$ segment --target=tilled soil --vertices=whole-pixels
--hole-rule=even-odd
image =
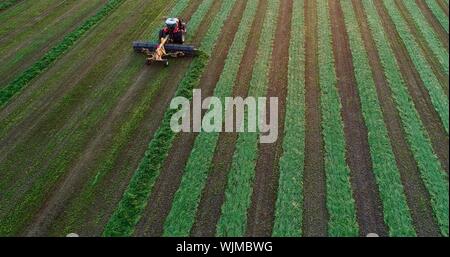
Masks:
[[[305,75],[305,106],[306,110],[305,115],[305,154],[303,192],[304,203],[303,204],[303,235],[316,237],[327,235],[328,214],[326,204],[326,181],[324,165],[324,144],[322,136],[320,95],[318,63],[317,4],[315,0],[305,0],[305,7],[306,30],[305,47],[306,60]]]
[[[213,160],[212,167],[197,211],[196,221],[191,231],[191,235],[201,237],[214,236],[216,232],[216,225],[220,217],[221,211],[221,207],[225,198],[225,190],[227,182],[227,176],[230,168],[238,134],[236,133],[221,133],[219,137]],[[258,25],[263,23],[264,18],[267,7],[267,0],[262,0],[259,4],[256,16],[252,26],[248,41],[240,66],[235,85],[233,89],[233,97],[239,96],[245,98],[248,93],[248,89],[252,76],[252,72],[258,48],[262,27]]]
[[[434,221],[430,201],[430,197],[421,178],[416,162],[406,140],[405,135],[399,114],[391,95],[388,84],[384,75],[384,71],[373,39],[369,28],[361,1],[357,0],[352,0],[352,2],[359,24],[372,71],[377,91],[379,101],[381,106],[392,147],[400,173],[408,203],[416,230],[418,236],[439,236],[439,229]]]
[[[197,135],[197,133],[182,133],[177,136],[169,153],[169,158],[167,158],[164,164],[159,177],[156,182],[147,207],[141,220],[137,227],[135,235],[140,236],[162,236],[163,230],[164,222],[171,209],[174,196],[181,182],[185,165],[189,157]],[[202,91],[202,100],[213,94],[214,88],[222,73],[229,47],[231,46],[245,7],[245,1],[237,1],[227,20],[223,31],[217,42],[218,42],[209,61],[209,63],[200,81],[199,87]],[[217,12],[220,8],[221,1],[216,1],[211,9]]]
[[[275,38],[277,43],[273,47],[271,68],[269,75],[269,85],[267,95],[266,117],[268,121],[270,116],[269,97],[278,97],[278,138],[276,142],[271,144],[259,144],[259,154],[255,170],[255,178],[253,184],[252,202],[248,212],[247,222],[248,222],[246,234],[253,237],[271,237],[274,220],[274,210],[277,197],[279,171],[278,166],[279,158],[282,152],[282,145],[284,132],[287,89],[288,70],[290,35],[290,27],[285,24],[290,24],[292,13],[292,0],[281,1]]]
[[[390,39],[391,47],[392,47],[401,72],[405,81],[417,111],[428,134],[433,146],[433,149],[447,173],[449,170],[449,139],[442,124],[439,116],[434,108],[429,95],[404,45],[394,25],[383,4],[379,1],[373,1],[381,18],[384,29]]]
[[[344,124],[344,131],[346,142],[346,159],[351,172],[351,182],[356,205],[357,217],[360,229],[360,234],[364,236],[370,233],[376,233],[382,236],[387,236],[387,229],[383,220],[383,211],[377,187],[372,169],[372,163],[369,150],[368,137],[368,132],[365,126],[361,108],[360,99],[358,94],[357,85],[353,70],[352,54],[348,42],[348,37],[345,26],[342,10],[338,1],[330,0],[330,13],[333,35],[333,46],[337,79],[342,106],[341,112]]]

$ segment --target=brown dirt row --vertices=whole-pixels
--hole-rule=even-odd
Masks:
[[[305,143],[305,154],[303,190],[303,196],[304,200],[303,207],[303,235],[308,237],[327,236],[328,216],[326,201],[326,179],[324,165],[324,144],[322,136],[319,76],[318,57],[317,4],[315,0],[305,0],[304,14],[306,19],[305,28],[305,52],[306,56],[305,79]]]
[[[221,211],[221,207],[225,198],[225,190],[227,182],[227,177],[231,164],[238,133],[220,133],[212,163],[212,167],[205,186],[199,205],[194,225],[191,232],[191,236],[202,237],[210,237],[215,236],[216,230],[216,225],[220,217]],[[263,23],[267,6],[267,0],[261,0],[259,3],[256,16],[252,26],[247,44],[240,66],[235,85],[233,89],[233,97],[239,96],[245,98],[248,94],[248,89],[252,75],[253,66],[255,62],[262,26],[258,25]]]
[[[449,168],[449,139],[447,134],[436,111],[433,106],[429,95],[405,47],[397,31],[393,22],[387,12],[384,5],[379,1],[374,1],[377,11],[381,18],[384,29],[390,39],[390,44],[393,49],[402,74],[414,103],[424,126],[429,135],[434,151],[440,160],[444,168],[448,174]]]
[[[286,104],[289,54],[290,36],[290,26],[286,25],[291,23],[292,11],[292,0],[281,1],[275,37],[278,43],[274,45],[273,50],[271,67],[269,75],[269,85],[267,93],[267,97],[278,97],[278,140],[272,144],[259,144],[259,155],[256,163],[255,176],[253,184],[252,202],[247,215],[248,224],[246,234],[252,237],[271,237],[274,220],[275,204],[277,197],[279,172],[278,167],[279,158],[282,153],[282,145],[284,132]],[[269,99],[267,99],[267,108],[266,117],[268,121],[270,116]]]
[[[81,25],[87,19],[96,13],[104,4],[107,0],[103,0],[89,10],[85,12],[85,14],[64,30],[57,34],[52,38],[44,45],[19,63],[17,63],[0,78],[0,85],[7,85],[11,81],[24,70],[29,67],[33,64],[53,47],[59,42],[69,33]],[[76,5],[55,20],[55,21],[48,25],[48,27],[54,26],[63,20],[70,16],[74,15],[74,10],[82,9],[84,2],[80,5]],[[27,47],[33,43],[34,38],[30,38],[29,40],[23,42],[15,49],[5,56],[5,60],[10,60],[16,52],[23,48]]]
[[[387,236],[387,229],[383,220],[383,211],[377,186],[372,169],[372,162],[369,150],[368,136],[368,132],[363,118],[356,80],[354,76],[352,56],[342,11],[338,1],[330,0],[329,3],[330,9],[330,13],[333,35],[333,46],[338,85],[342,106],[341,112],[344,124],[344,131],[346,142],[346,159],[351,172],[351,182],[356,205],[356,209],[357,217],[360,229],[360,234],[364,236],[370,233],[376,233],[382,236]]]
[[[445,0],[436,0],[440,6],[447,16],[449,16],[449,7],[446,2],[443,1]]]
[[[147,206],[146,210],[137,228],[135,235],[140,236],[161,236],[163,232],[164,221],[171,209],[173,198],[181,182],[185,165],[189,157],[197,135],[199,133],[182,133],[177,136],[161,171],[161,173],[155,185]],[[229,47],[232,43],[244,10],[246,1],[237,1],[231,13],[226,22],[217,44],[209,61],[208,67],[203,74],[199,86],[202,91],[202,100],[209,96],[213,95],[214,88],[222,73]],[[210,14],[214,13],[220,10],[221,1],[216,1],[212,7]]]
[[[420,47],[424,52],[426,58],[438,80],[439,80],[447,96],[449,96],[449,82],[448,77],[445,72],[442,66],[438,61],[434,54],[428,45],[423,35],[418,28],[417,28],[413,19],[404,5],[403,1],[396,0],[395,2],[397,7],[405,20],[413,36],[416,40]]]
[[[361,1],[357,0],[352,0],[352,2],[362,34],[376,86],[378,97],[383,113],[385,122],[397,164],[402,180],[416,230],[418,236],[439,236],[439,230],[433,216],[428,193],[420,177],[416,162],[405,138],[405,134],[398,111],[392,98],[380,59],[370,30],[368,26],[367,19]]]
[[[434,30],[436,34],[439,38],[441,42],[444,46],[446,49],[448,53],[449,49],[449,43],[448,34],[437,18],[435,17],[433,13],[428,6],[425,1],[421,0],[416,0],[416,2],[417,6],[421,9],[422,13],[426,19],[428,23]]]
[[[45,234],[50,224],[56,219],[63,223],[65,208],[68,208],[70,202],[73,202],[78,194],[93,175],[93,172],[101,160],[102,155],[110,147],[115,135],[119,133],[120,125],[124,123],[130,116],[135,105],[140,102],[139,99],[146,96],[146,90],[152,91],[148,87],[150,79],[164,68],[159,66],[147,67],[142,60],[142,69],[140,73],[124,94],[119,98],[116,105],[99,125],[95,133],[89,141],[78,159],[71,168],[67,176],[59,187],[47,201],[43,210],[36,216],[37,220],[31,227],[29,233],[37,232]],[[163,82],[161,89],[152,97],[151,104],[148,108],[149,112],[143,117],[144,121],[139,127],[136,132],[145,127],[145,136],[152,136],[156,130],[173,93],[176,88],[170,88],[167,82]],[[136,164],[132,168],[136,167],[145,150],[148,141],[139,136],[140,141],[134,141],[138,138],[133,137],[134,145],[127,145],[126,153],[122,150],[118,157],[132,153]],[[171,85],[175,81],[179,81],[183,74],[189,63],[187,59],[183,59],[173,63],[169,68],[171,71]],[[81,231],[87,235],[97,235],[101,234],[104,224],[108,221],[92,223],[92,220],[86,219]],[[128,183],[129,179],[122,179],[124,178],[110,181],[110,186],[114,184],[114,190],[108,194],[108,197],[117,196],[113,199],[119,199],[123,190],[118,190],[118,184],[121,184],[120,188],[125,189],[127,183],[119,183],[116,181],[123,181]],[[183,16],[187,21],[202,0],[196,0],[184,11]],[[115,205],[103,208],[108,203],[103,201],[91,206],[97,210],[112,210]],[[122,166],[120,169],[114,168],[112,173],[127,170],[130,178],[134,169],[130,169]],[[143,149],[141,154],[136,154],[135,146],[139,146]],[[90,205],[85,208],[91,208]],[[83,216],[82,219],[87,218]]]

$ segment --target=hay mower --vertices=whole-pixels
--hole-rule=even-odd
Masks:
[[[184,45],[185,37],[187,30],[186,24],[180,18],[168,18],[165,22],[165,27],[160,30],[158,43],[153,42],[139,41],[133,42],[133,48],[136,52],[145,54],[147,58],[147,64],[149,65],[156,62],[164,63],[166,67],[169,65],[169,58],[192,57],[197,56],[198,50],[193,45]]]

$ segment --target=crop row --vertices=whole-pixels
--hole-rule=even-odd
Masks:
[[[245,232],[247,221],[247,211],[251,202],[252,188],[252,184],[255,172],[256,161],[258,154],[258,133],[248,133],[239,134],[236,144],[236,149],[234,153],[230,170],[228,176],[228,181],[225,192],[225,200],[222,209],[222,213],[217,225],[217,236],[243,236]],[[262,32],[259,43],[256,60],[253,69],[252,78],[249,87],[249,91],[248,95],[254,97],[260,97],[264,96],[268,86],[269,80],[268,76],[277,21],[277,16],[280,4],[280,1],[269,1],[267,10],[264,22],[262,26]],[[246,111],[244,122],[247,123],[247,113]]]
[[[449,19],[446,15],[445,13],[436,1],[437,0],[425,0],[428,6],[434,15],[440,23],[447,33],[449,33]]]
[[[405,21],[402,17],[400,13],[392,2],[387,0],[384,0],[384,4],[387,9],[408,52],[424,84],[428,91],[433,105],[440,117],[445,129],[448,135],[449,129],[449,110],[448,99],[435,75],[427,62],[423,52],[413,37]]]
[[[0,90],[0,107],[5,105],[13,96],[25,87],[28,83],[39,75],[51,65],[56,60],[66,52],[79,39],[88,31],[105,17],[115,10],[119,5],[123,3],[123,0],[111,0],[103,6],[95,15],[91,17],[79,27],[66,36],[65,36],[63,40],[50,50],[39,60],[26,70],[9,84]]]
[[[340,1],[344,15],[347,30],[349,37],[349,43],[351,48],[355,75],[360,98],[362,110],[368,132],[368,139],[373,165],[373,169],[381,197],[384,211],[384,218],[389,230],[390,236],[415,236],[416,234],[414,230],[402,183],[389,137],[387,129],[384,123],[382,110],[378,99],[374,80],[372,75],[368,57],[356,17],[353,11],[353,7],[350,0]]]
[[[319,42],[318,53],[321,95],[322,131],[324,140],[326,181],[327,187],[327,207],[329,215],[328,232],[329,236],[357,236],[359,230],[356,218],[355,204],[350,183],[350,170],[346,163],[346,145],[341,114],[341,104],[337,88],[337,82],[332,48],[331,27],[329,13],[329,6],[327,0],[319,0],[317,5],[318,13],[318,40]]]
[[[302,219],[303,197],[302,191],[303,185],[304,156],[305,136],[305,79],[304,75],[305,71],[305,52],[304,45],[305,39],[304,20],[304,0],[293,1],[293,6],[291,24],[291,36],[289,52],[288,73],[288,87],[286,107],[285,130],[283,140],[283,153],[279,162],[279,170],[280,174],[277,200],[275,210],[275,218],[273,232],[273,236],[302,236]]]
[[[432,146],[426,131],[416,110],[412,99],[408,92],[406,85],[401,73],[393,51],[389,44],[389,40],[387,36],[384,32],[381,20],[371,0],[364,0],[363,4],[366,12],[368,24],[377,48],[387,81],[400,116],[407,139],[418,166],[420,173],[425,185],[431,196],[431,202],[434,213],[437,218],[442,234],[448,236],[449,206],[447,177],[443,171],[439,161],[433,151]]]
[[[175,133],[170,129],[170,121],[171,117],[177,110],[168,109],[165,113],[161,124],[150,143],[144,157],[132,178],[130,183],[119,205],[107,225],[103,234],[106,236],[123,236],[132,234],[135,226],[147,204],[151,192],[154,184],[160,172],[163,163],[167,156],[173,141],[175,137]],[[221,30],[228,15],[231,10],[230,6],[224,3],[221,8],[220,13],[215,18],[211,24],[207,33],[201,44],[200,49],[202,52],[191,64],[186,74],[179,85],[175,95],[190,98],[192,97],[192,89],[196,87],[207,64],[209,59],[209,55],[214,47]],[[200,6],[192,18],[195,25],[195,19],[202,19],[206,14],[209,8],[203,8],[212,4],[212,1],[206,0]],[[191,33],[194,34],[197,29],[190,27]]]
[[[434,31],[425,18],[422,13],[420,9],[414,1],[403,1],[404,5],[410,14],[419,30],[420,30],[428,45],[434,54],[434,58],[436,58],[442,66],[448,77],[449,73],[449,55],[448,53]]]
[[[189,236],[190,231],[195,221],[195,217],[201,195],[207,179],[211,166],[219,135],[217,132],[211,133],[201,132],[196,139],[194,146],[185,168],[179,189],[176,193],[172,204],[172,208],[164,224],[164,235],[169,236]],[[231,46],[221,75],[214,91],[214,96],[221,98],[223,101],[226,96],[231,96],[235,82],[248,40],[250,31],[256,12],[259,0],[249,0],[245,9],[233,42]]]

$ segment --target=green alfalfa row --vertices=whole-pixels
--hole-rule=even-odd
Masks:
[[[85,22],[79,27],[66,36],[65,36],[63,40],[50,50],[39,60],[21,74],[5,87],[0,90],[0,107],[5,105],[11,98],[21,90],[32,80],[38,76],[44,71],[70,48],[86,33],[93,27],[100,22],[103,18],[107,16],[124,2],[124,0],[111,0],[105,4],[103,8]]]
[[[413,37],[405,21],[393,2],[388,0],[383,0],[384,4],[409,54],[422,80],[424,85],[428,91],[432,103],[440,118],[447,133],[449,132],[449,109],[448,98],[426,59],[423,52],[418,44]]]
[[[371,0],[363,0],[364,10],[365,8],[368,24],[377,48],[386,78],[398,111],[406,134],[406,137],[418,166],[420,174],[431,197],[431,202],[434,214],[436,217],[442,234],[448,237],[449,229],[449,204],[448,177],[443,170],[439,161],[434,152],[429,138],[415,107],[412,99],[408,92],[406,83],[402,77],[399,66],[395,58],[393,50],[389,44],[389,38],[384,32],[381,20],[373,3]]]
[[[373,170],[377,183],[381,197],[384,213],[384,219],[389,228],[389,232],[390,236],[416,236],[415,232],[399,172],[389,137],[387,129],[384,123],[383,115],[381,107],[377,97],[377,93],[375,83],[371,72],[371,68],[357,20],[352,5],[351,0],[340,1],[349,38],[349,42],[352,53],[354,72],[357,83],[358,92],[361,99],[361,106],[366,126],[368,130],[368,138],[373,166]]]
[[[218,133],[211,133],[201,132],[198,136],[196,140],[183,174],[184,174],[179,188],[175,195],[171,210],[165,222],[164,236],[188,236],[195,221],[195,217],[201,195],[207,179],[211,166],[219,135]],[[239,27],[229,51],[223,70],[214,92],[214,96],[221,98],[223,101],[225,97],[231,96],[235,82],[248,40],[248,35],[254,20],[259,1],[255,0],[249,0],[246,7],[239,25]],[[183,216],[183,219],[178,218]]]
[[[449,19],[448,17],[443,10],[436,1],[437,0],[425,0],[428,6],[432,12],[433,14],[448,34],[449,32]]]
[[[434,55],[434,57],[438,60],[445,72],[448,77],[449,73],[449,54],[428,22],[417,5],[415,1],[403,1],[403,3],[406,8],[411,16],[420,32],[423,36]]]
[[[222,206],[220,218],[217,225],[216,236],[243,236],[247,225],[247,211],[251,203],[252,187],[255,171],[256,162],[258,154],[258,133],[245,132],[240,134],[236,142],[236,149],[233,156],[230,170],[228,176],[228,181],[225,192],[225,200]],[[269,72],[278,14],[280,6],[280,0],[269,1],[265,18],[262,28],[263,33],[261,35],[256,60],[254,66],[248,94],[251,97],[260,97],[264,96],[267,90],[269,82],[268,76]],[[246,110],[245,115],[244,123],[247,123],[248,118]]]
[[[164,161],[168,155],[171,146],[176,135],[171,129],[170,124],[170,119],[178,110],[168,109],[165,114],[161,124],[150,143],[148,148],[124,195],[116,210],[113,214],[105,228],[103,236],[127,236],[131,235],[145,208],[154,184],[161,170]],[[201,44],[199,56],[194,59],[184,77],[180,83],[175,94],[176,97],[192,98],[192,90],[198,86],[201,76],[209,61],[209,55],[214,47],[226,19],[232,8],[226,3],[229,1],[223,3],[221,9],[211,24],[207,33]]]
[[[341,114],[341,104],[338,92],[333,51],[331,25],[329,14],[329,6],[327,0],[319,0],[317,5],[318,17],[318,39],[319,43],[318,50],[318,55],[321,95],[322,129],[323,139],[324,137],[327,206],[329,216],[328,227],[328,234],[331,236],[357,236],[359,232],[356,216],[355,203],[353,198],[350,180],[350,171],[346,161],[346,145]]]
[[[273,236],[302,236],[303,194],[303,177],[304,163],[305,129],[304,125],[305,121],[305,53],[304,44],[305,40],[304,19],[304,0],[293,1],[293,6],[291,24],[291,36],[289,52],[288,71],[288,87],[286,107],[285,128],[283,140],[283,153],[279,162],[279,170],[280,174],[277,200],[275,210],[275,218],[273,232]]]

